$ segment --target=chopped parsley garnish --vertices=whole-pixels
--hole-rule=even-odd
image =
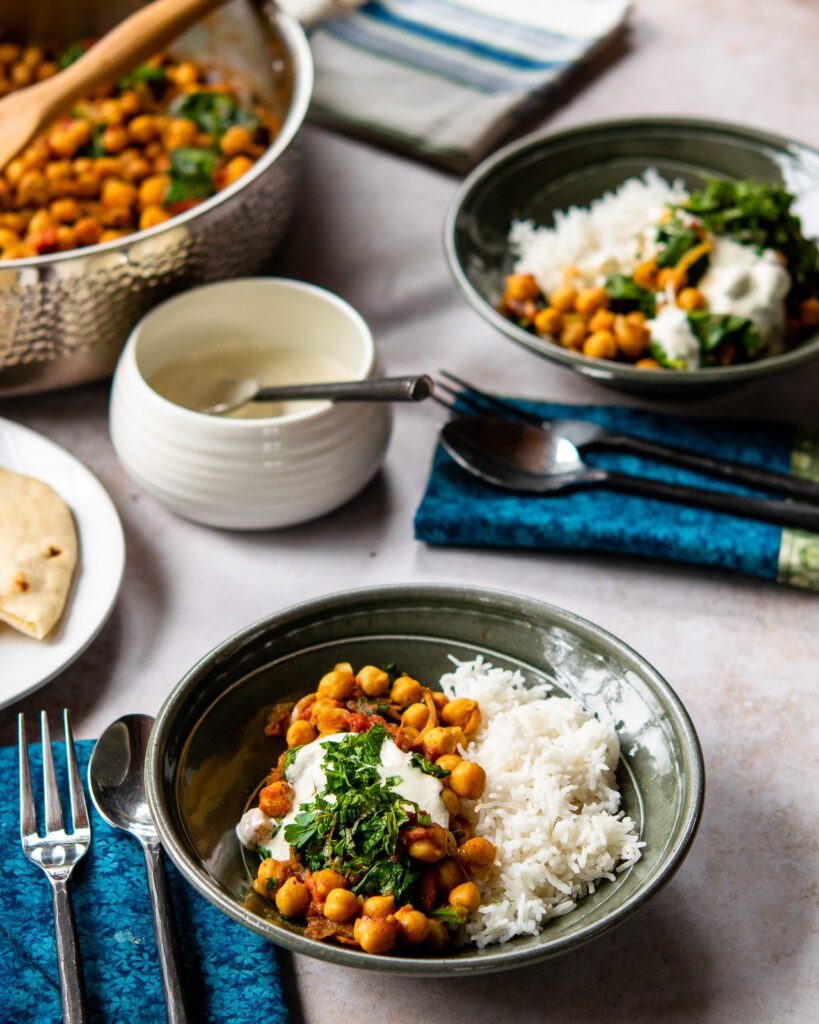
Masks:
[[[76,42],[68,47],[57,59],[57,63],[59,70],[63,70],[81,58],[86,53],[86,47],[80,43]]]
[[[407,854],[399,851],[399,830],[412,820],[421,820],[418,805],[395,792],[398,776],[383,780],[379,774],[381,746],[389,733],[381,724],[366,732],[348,735],[339,741],[326,744],[322,765],[326,776],[326,787],[309,803],[302,805],[294,821],[284,829],[284,838],[312,872],[329,867],[350,878],[357,879],[352,891],[362,895],[393,894],[397,904],[405,902],[417,887],[422,871]]]
[[[604,286],[611,299],[610,305],[612,310],[623,313],[638,310],[644,313],[646,317],[651,318],[655,315],[656,302],[654,294],[650,291],[638,285],[631,277],[621,274],[612,274],[607,279]]]
[[[423,772],[440,779],[450,775],[451,771],[440,766],[426,759],[419,753],[415,752],[411,754],[411,764]]]
[[[185,118],[195,123],[201,132],[220,138],[230,127],[241,126],[253,131],[259,126],[258,117],[239,106],[234,100],[222,93],[210,91],[199,91],[180,96],[172,105],[170,111],[173,117]]]
[[[259,855],[262,859],[270,859],[272,855],[270,850],[269,850],[260,844],[257,844],[257,851]]]
[[[459,925],[463,924],[467,916],[467,913],[464,908],[447,907],[443,907],[433,911],[430,915],[433,918],[449,924]]]
[[[150,85],[164,84],[167,80],[167,73],[163,68],[154,66],[147,64],[139,66],[121,78],[117,84],[119,89],[123,90],[132,89],[138,84],[143,83]]]
[[[282,763],[282,773],[285,774],[302,748],[302,745],[298,745],[289,748],[285,754]]]

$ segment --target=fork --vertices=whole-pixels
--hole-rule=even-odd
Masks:
[[[436,381],[436,388],[447,393],[457,402],[482,414],[498,415],[520,421],[547,431],[556,439],[563,436],[582,452],[587,447],[622,451],[667,463],[753,488],[769,491],[805,501],[819,502],[819,482],[753,466],[749,464],[720,460],[673,445],[650,441],[642,438],[614,433],[591,421],[564,419],[545,419],[493,394],[483,391],[450,372],[441,370],[444,381]],[[433,393],[433,400],[453,411],[455,405]]]
[[[85,1010],[80,977],[80,958],[73,913],[68,888],[68,881],[73,869],[90,847],[91,833],[87,809],[75,753],[68,713],[64,708],[63,715],[73,832],[65,830],[53,760],[48,720],[45,712],[41,711],[41,732],[46,823],[45,835],[39,835],[32,785],[24,713],[18,715],[20,770],[21,839],[23,852],[28,860],[38,865],[46,874],[52,887],[53,905],[64,1024],[84,1024]]]

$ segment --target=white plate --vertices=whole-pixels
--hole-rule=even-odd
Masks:
[[[93,474],[67,451],[37,433],[0,417],[0,467],[37,478],[52,486],[72,511],[79,539],[78,564],[64,613],[48,637],[38,642],[0,622],[0,707],[4,707],[26,695],[53,678],[79,656],[94,639],[111,613],[121,584],[125,560],[125,545],[121,523],[111,499]]]

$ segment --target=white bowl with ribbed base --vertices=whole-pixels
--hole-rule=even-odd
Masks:
[[[122,465],[137,485],[180,516],[214,527],[249,530],[286,527],[326,514],[355,496],[377,472],[384,460],[391,429],[391,409],[384,403],[323,403],[289,415],[262,419],[236,419],[207,416],[171,403],[151,388],[147,381],[162,368],[202,342],[240,335],[270,340],[270,345],[292,347],[295,340],[308,351],[326,354],[343,366],[346,379],[364,379],[377,375],[377,362],[372,336],[361,315],[339,297],[312,285],[278,278],[246,278],[199,287],[167,301],[144,317],[130,335],[114,376],[110,413],[111,440]]]

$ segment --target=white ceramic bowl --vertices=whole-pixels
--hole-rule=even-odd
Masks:
[[[164,302],[142,319],[131,333],[115,373],[110,413],[112,443],[126,472],[139,486],[179,515],[212,526],[235,529],[264,529],[293,525],[325,514],[355,496],[375,474],[383,461],[391,429],[390,405],[378,403],[323,404],[291,414],[265,419],[237,419],[208,416],[175,405],[156,393],[147,382],[157,371],[202,342],[244,335],[289,348],[296,338],[303,348],[332,356],[353,380],[375,376],[377,365],[372,335],[360,315],[342,299],[314,286],[286,279],[246,278],[202,286]]]

